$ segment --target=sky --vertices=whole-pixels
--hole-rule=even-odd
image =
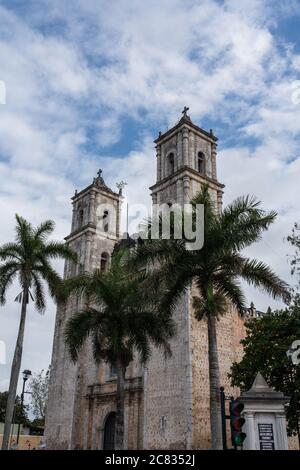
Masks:
[[[149,187],[155,182],[155,152],[153,140],[177,122],[185,105],[189,106],[192,120],[204,129],[212,128],[219,139],[218,152],[218,179],[225,184],[224,204],[243,194],[256,195],[265,209],[278,211],[277,221],[260,242],[249,249],[248,254],[267,262],[286,282],[292,282],[287,254],[292,252],[286,239],[299,215],[300,129],[300,2],[292,0],[150,0],[143,2],[136,0],[25,0],[3,0],[0,6],[0,245],[14,238],[14,214],[18,213],[35,224],[50,218],[56,221],[54,237],[61,241],[70,231],[71,208],[70,199],[76,189],[82,189],[91,182],[99,167],[103,169],[105,182],[114,189],[117,181],[125,180],[128,202],[150,203]],[[48,298],[47,311],[43,317],[30,306],[27,319],[22,369],[41,370],[50,364],[55,315],[55,305]],[[20,313],[19,305],[13,301],[19,289],[16,284],[9,292],[6,305],[0,308],[0,346],[6,344],[6,364],[0,364],[0,390],[7,390]],[[259,310],[283,305],[250,288],[246,288],[247,297]],[[62,273],[62,262],[55,267]]]

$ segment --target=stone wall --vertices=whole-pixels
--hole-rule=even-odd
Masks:
[[[188,297],[184,296],[178,305],[174,313],[177,326],[177,335],[170,341],[172,354],[170,358],[165,356],[162,350],[154,348],[149,362],[146,367],[144,381],[144,445],[146,449],[183,449],[190,448],[191,442],[191,407],[190,400],[192,391],[189,377],[190,373],[189,354],[188,317],[187,313]]]
[[[199,322],[192,313],[192,329],[191,333],[192,339],[192,344],[191,349],[193,369],[193,449],[209,449],[211,445],[210,428],[209,378],[208,355],[207,322],[206,318]],[[230,387],[230,381],[227,375],[233,362],[241,359],[242,349],[240,342],[245,333],[243,320],[233,308],[229,307],[227,313],[217,322],[217,333],[218,353],[220,372],[220,385],[224,387],[227,395],[239,396],[239,389]]]
[[[207,328],[207,323],[205,319],[199,322],[194,316],[191,304],[191,296],[188,291],[176,309],[175,318],[177,325],[177,336],[171,341],[172,357],[166,359],[159,349],[154,350],[145,374],[144,411],[145,426],[144,433],[145,449],[210,449],[209,380]],[[227,376],[232,363],[241,358],[242,348],[240,341],[244,336],[244,322],[234,309],[229,307],[227,314],[219,320],[217,328],[219,361],[221,377],[221,383],[225,388],[227,394],[238,396],[239,391],[230,387],[230,381]]]

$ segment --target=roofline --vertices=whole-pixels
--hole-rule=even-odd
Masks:
[[[115,196],[116,199],[122,199],[122,196],[119,194],[113,191],[108,187],[107,186],[103,186],[99,187],[93,183],[91,184],[82,190],[71,197],[72,202],[73,201],[78,200],[76,199],[82,196],[82,195],[92,189],[94,189],[100,192],[102,191],[107,193],[112,196]]]
[[[176,125],[154,140],[154,143],[157,144],[161,143],[166,137],[170,136],[173,132],[177,130],[181,127],[185,125],[189,126],[196,130],[207,137],[212,141],[216,143],[218,139],[213,133],[205,131],[205,130],[194,124],[191,120],[186,118],[182,118]]]

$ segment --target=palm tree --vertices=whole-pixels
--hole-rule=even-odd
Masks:
[[[65,244],[54,241],[47,241],[48,236],[54,231],[54,222],[49,219],[34,229],[31,224],[16,214],[16,235],[15,242],[4,244],[0,249],[0,288],[0,304],[4,305],[6,301],[6,294],[13,281],[18,279],[21,291],[15,300],[21,302],[21,314],[18,335],[12,365],[6,411],[2,449],[7,449],[8,445],[16,393],[22,358],[22,351],[27,307],[31,298],[38,312],[43,312],[46,306],[43,280],[47,285],[53,298],[61,282],[61,278],[52,267],[50,261],[56,258],[62,258],[76,261],[76,256]]]
[[[137,247],[130,262],[132,268],[148,265],[150,274],[148,285],[155,285],[159,282],[162,288],[158,294],[162,297],[160,309],[169,315],[187,288],[192,285],[198,295],[193,297],[194,314],[198,320],[206,319],[208,332],[208,349],[209,369],[211,437],[213,449],[220,449],[222,445],[220,415],[220,376],[217,346],[216,322],[219,316],[225,314],[231,303],[242,316],[246,307],[246,300],[240,283],[240,279],[260,288],[275,298],[282,298],[288,302],[289,296],[286,284],[263,262],[245,257],[241,251],[260,239],[262,234],[275,221],[276,213],[263,211],[260,207],[260,202],[248,196],[238,198],[219,214],[209,196],[208,187],[204,186],[200,192],[192,201],[194,216],[197,204],[204,204],[204,247],[200,250],[187,250],[186,240],[164,239],[161,226],[161,237],[157,240],[148,239]],[[173,217],[173,229],[177,222]]]
[[[97,364],[101,361],[105,361],[115,368],[117,372],[115,448],[119,450],[123,449],[124,433],[125,372],[128,365],[133,359],[135,351],[139,354],[142,363],[146,363],[151,354],[151,343],[159,347],[163,347],[166,353],[171,354],[168,342],[175,332],[173,322],[170,316],[162,315],[158,312],[156,303],[147,294],[147,290],[143,289],[146,278],[145,272],[129,273],[124,268],[123,261],[126,250],[120,249],[113,252],[110,270],[106,272],[96,270],[91,274],[87,274],[66,280],[61,295],[61,299],[67,299],[72,292],[83,294],[86,302],[83,310],[77,312],[68,320],[65,330],[65,337],[68,350],[73,361],[77,361],[83,343],[90,337],[94,359]]]

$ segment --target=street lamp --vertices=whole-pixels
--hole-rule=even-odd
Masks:
[[[21,405],[20,412],[21,414],[20,419],[22,416],[23,412],[24,394],[26,393],[25,390],[25,386],[26,382],[28,379],[32,374],[30,370],[25,370],[22,372],[23,376],[23,384],[21,398]],[[19,419],[18,428],[17,439],[16,443],[18,446],[19,442],[20,428],[21,423]]]

